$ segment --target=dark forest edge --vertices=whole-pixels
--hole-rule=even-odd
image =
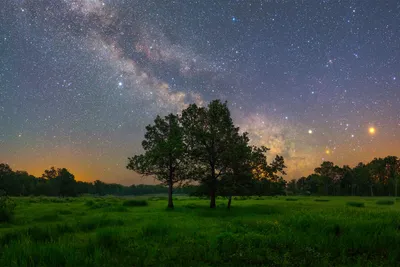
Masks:
[[[313,195],[346,196],[398,196],[399,189],[400,169],[400,159],[395,156],[388,156],[384,158],[375,158],[370,162],[366,164],[360,163],[353,168],[347,165],[340,167],[331,162],[327,161],[323,162],[319,167],[315,169],[313,174],[299,179],[294,179],[287,183],[286,190],[290,194]]]
[[[165,194],[168,192],[167,187],[160,185],[150,185],[142,184],[126,186],[115,183],[106,183],[99,180],[92,182],[76,181],[74,175],[64,168],[57,169],[53,167],[48,170],[45,170],[41,177],[36,177],[25,171],[13,171],[9,165],[4,163],[0,163],[0,189],[6,192],[10,196],[48,196],[73,197],[88,194],[102,196],[108,195],[123,196],[136,196],[154,194]],[[195,186],[184,186],[186,187],[175,188],[174,192],[177,194],[191,194],[196,190]]]

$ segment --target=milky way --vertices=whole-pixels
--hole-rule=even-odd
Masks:
[[[89,181],[97,179],[128,184],[153,181],[140,179],[125,169],[127,157],[141,152],[140,143],[146,126],[159,114],[179,112],[192,102],[202,105],[213,99],[227,100],[236,124],[250,133],[252,143],[271,147],[270,158],[277,154],[283,155],[288,163],[288,178],[297,178],[308,173],[324,160],[351,165],[390,154],[399,156],[400,144],[400,62],[400,5],[395,1],[296,1],[277,0],[273,1],[211,1],[35,0],[3,0],[0,17],[0,162],[7,162],[15,169],[24,169],[38,176],[48,166],[67,167],[80,179]]]

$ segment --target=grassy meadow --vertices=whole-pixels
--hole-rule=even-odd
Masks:
[[[128,198],[106,197],[56,198],[40,197],[14,198],[17,205],[15,215],[11,222],[0,224],[0,266],[164,266],[398,266],[400,262],[400,203],[391,198],[337,197],[265,197],[237,198],[232,201],[232,210],[226,210],[227,199],[217,199],[217,209],[211,210],[207,199],[179,197],[174,199],[175,210],[166,210],[166,197]]]

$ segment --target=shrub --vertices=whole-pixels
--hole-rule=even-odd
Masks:
[[[286,201],[296,201],[299,199],[295,198],[286,198]]]
[[[346,202],[347,206],[358,207],[365,207],[364,203],[362,202],[347,202],[347,204]]]
[[[331,200],[325,199],[315,199],[316,202],[328,202]]]
[[[378,205],[394,205],[394,201],[392,200],[379,200],[375,203]]]
[[[128,200],[123,203],[123,206],[128,206],[132,207],[137,206],[147,206],[148,204],[149,203],[145,200],[138,200],[130,199],[132,200]]]
[[[0,192],[0,223],[6,222],[10,222],[13,217],[16,205],[14,201],[7,196],[4,191],[2,192]]]

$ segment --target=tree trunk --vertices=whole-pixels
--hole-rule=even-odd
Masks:
[[[168,208],[172,209],[174,208],[172,195],[173,189],[173,185],[172,180],[169,180],[168,187]]]
[[[227,209],[230,210],[232,200],[232,196],[229,196],[228,202]]]
[[[373,195],[373,187],[371,185],[370,188],[371,198]]]
[[[397,176],[395,179],[395,197],[397,198],[398,183],[398,181]]]
[[[212,188],[210,194],[210,208],[216,208],[216,193],[214,189],[215,188]]]
[[[212,167],[212,175],[211,180],[210,197],[210,208],[216,208],[216,179],[215,170],[213,166]]]

